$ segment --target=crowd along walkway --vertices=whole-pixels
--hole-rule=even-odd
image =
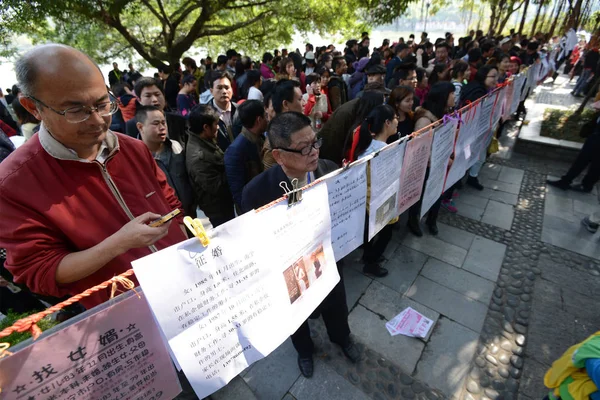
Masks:
[[[403,226],[397,230],[385,254],[388,277],[373,279],[363,274],[360,249],[350,255],[344,273],[352,333],[362,352],[362,360],[355,365],[347,361],[339,348],[329,343],[321,320],[310,320],[311,329],[317,345],[314,376],[310,380],[301,377],[296,362],[296,354],[289,340],[266,358],[251,366],[220,391],[212,395],[211,399],[275,399],[296,400],[407,399],[538,399],[544,397],[543,376],[548,367],[571,345],[585,338],[600,328],[600,316],[592,305],[600,301],[600,258],[597,238],[580,225],[580,218],[598,207],[597,193],[585,194],[556,191],[545,186],[548,175],[560,176],[568,168],[568,164],[525,156],[511,152],[518,127],[512,122],[505,131],[500,152],[489,160],[481,174],[484,191],[462,188],[457,200],[458,214],[441,213],[438,236],[413,237]],[[434,326],[425,340],[389,335],[384,323],[409,306],[435,321]]]

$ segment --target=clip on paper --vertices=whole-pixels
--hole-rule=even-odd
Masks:
[[[183,221],[186,226],[192,233],[201,242],[202,246],[206,247],[209,245],[210,241],[208,237],[207,233],[201,222],[198,218],[194,219],[188,216],[186,216]]]
[[[286,195],[288,198],[288,207],[292,206],[302,200],[302,189],[298,187],[298,180],[299,179],[295,178],[291,180],[292,189],[290,189],[285,181],[280,182],[279,186],[284,190]]]

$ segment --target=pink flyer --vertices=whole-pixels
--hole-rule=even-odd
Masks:
[[[92,399],[105,400],[148,400],[171,399],[181,391],[175,370],[142,292],[138,290],[140,297],[131,292],[126,293],[75,318],[76,322],[67,321],[61,325],[67,325],[25,345],[20,344],[10,349],[14,354],[0,360],[0,400],[23,400],[51,399],[58,400]]]

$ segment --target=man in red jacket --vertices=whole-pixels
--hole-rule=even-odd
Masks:
[[[101,72],[92,60],[84,54],[67,46],[53,44],[37,47],[25,54],[14,66],[24,95],[20,103],[42,123],[39,133],[8,157],[0,166],[0,246],[7,249],[6,267],[13,275],[16,282],[26,284],[33,292],[58,297],[77,294],[129,269],[131,261],[186,239],[180,226],[181,218],[156,228],[148,226],[149,222],[181,206],[174,193],[143,142],[109,130],[112,115],[118,107],[110,98]],[[108,299],[110,294],[105,289],[81,300],[85,307],[90,308]]]

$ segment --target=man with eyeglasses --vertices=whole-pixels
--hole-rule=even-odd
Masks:
[[[0,206],[3,216],[0,220],[0,246],[7,249],[6,268],[13,274],[15,282],[27,285],[33,292],[56,297],[76,294],[126,271],[132,261],[187,239],[179,225],[181,218],[158,227],[151,227],[147,224],[181,205],[144,143],[108,129],[118,104],[111,101],[100,69],[88,56],[68,46],[52,44],[35,47],[14,64],[18,81],[23,93],[20,103],[42,123],[39,131],[0,165]],[[80,303],[88,309],[109,299],[109,291],[96,292],[82,299]]]
[[[196,217],[196,208],[193,191],[190,183],[186,167],[184,150],[181,144],[168,138],[168,128],[164,112],[153,106],[139,106],[135,115],[140,138],[151,152],[159,167],[163,171],[170,186],[174,189],[177,196],[181,202],[186,215],[192,217]]]
[[[323,139],[318,139],[312,128],[310,119],[299,112],[286,112],[276,116],[271,122],[267,133],[273,149],[272,154],[278,164],[258,175],[245,186],[242,195],[242,211],[247,212],[256,209],[285,195],[279,183],[284,182],[291,188],[291,180],[298,179],[298,187],[302,187],[337,169],[337,165],[331,161],[319,159],[319,150]],[[322,314],[331,341],[341,346],[343,353],[354,363],[361,356],[349,337],[348,312],[343,278],[340,281],[320,305],[318,311]],[[314,368],[312,355],[314,347],[307,321],[291,336],[294,347],[298,353],[298,365],[303,376],[311,378]]]

